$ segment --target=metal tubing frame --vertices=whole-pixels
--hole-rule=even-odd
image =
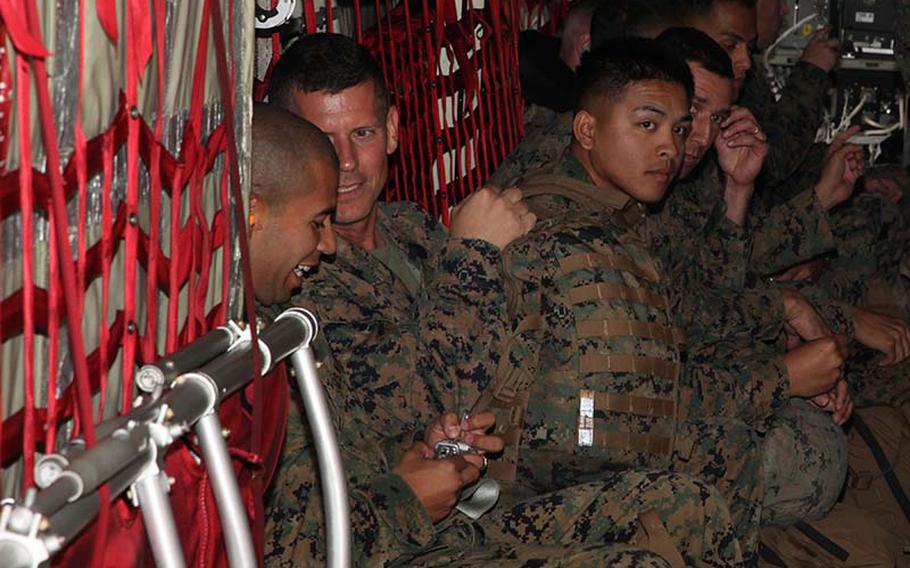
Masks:
[[[227,351],[237,338],[237,332],[229,326],[220,326],[210,331],[197,340],[181,349],[154,362],[143,366],[137,374],[136,380],[142,389],[152,393],[152,385],[162,386],[175,379],[180,375],[198,368]]]
[[[258,567],[251,532],[237,482],[222,432],[222,426],[217,414],[211,413],[199,419],[194,428],[198,438],[206,467],[212,482],[212,487],[215,497],[224,534],[224,539],[231,568],[254,568]]]
[[[100,426],[104,433],[91,450],[73,452],[68,467],[49,487],[38,492],[35,502],[24,506],[48,519],[48,530],[38,536],[52,554],[59,550],[89,522],[100,504],[96,488],[107,481],[113,499],[132,484],[143,512],[157,562],[162,566],[184,568],[180,544],[173,523],[161,471],[148,475],[160,445],[162,450],[193,424],[200,441],[222,522],[230,565],[234,568],[255,568],[257,563],[248,522],[216,410],[221,400],[249,382],[252,371],[251,344],[238,338],[231,350],[198,371],[180,376],[164,396]],[[318,324],[310,311],[294,308],[286,311],[260,334],[260,346],[273,364],[290,355],[315,440],[325,500],[329,557],[328,564],[331,568],[348,568],[351,558],[350,519],[346,479],[331,415],[309,345],[318,330]],[[167,441],[157,441],[149,428],[153,422],[168,430]]]
[[[290,357],[316,446],[321,479],[327,527],[328,551],[328,567],[333,568],[348,568],[351,564],[351,543],[350,516],[346,477],[331,414],[317,370],[312,351],[308,345],[292,353]]]
[[[156,564],[160,568],[182,568],[186,566],[169,499],[162,484],[168,482],[165,476],[161,473],[142,476],[133,486],[134,496],[141,512]]]

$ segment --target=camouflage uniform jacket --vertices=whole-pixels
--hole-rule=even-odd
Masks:
[[[716,343],[740,336],[754,343],[756,335],[776,337],[783,317],[779,295],[771,291],[763,295],[747,296],[748,302],[741,299],[742,293],[708,286],[691,276],[686,286],[676,285],[677,274],[668,269],[661,255],[654,255],[649,248],[658,237],[641,230],[648,222],[644,206],[626,197],[626,207],[621,211],[585,211],[584,207],[563,197],[544,195],[528,198],[530,203],[544,223],[518,245],[508,248],[506,254],[509,287],[516,281],[520,282],[522,313],[532,312],[539,307],[546,279],[540,268],[540,259],[552,256],[551,248],[561,246],[560,222],[568,217],[593,215],[606,231],[622,242],[636,243],[646,249],[633,249],[647,258],[657,258],[660,270],[665,276],[660,294],[668,299],[674,325],[682,328],[688,337],[691,328],[700,336],[699,343]],[[788,398],[788,376],[780,358],[770,357],[766,351],[723,361],[718,357],[690,358],[683,367],[681,386],[690,390],[679,395],[688,401],[680,408],[681,416],[706,415],[723,415],[748,421],[766,417]],[[561,161],[546,170],[591,184],[590,178],[572,153],[566,153]],[[702,314],[695,328],[677,313],[679,307],[696,299],[699,306],[686,311]],[[756,324],[754,312],[777,314],[776,326]],[[688,253],[701,254],[694,244],[681,255],[679,264],[697,264]],[[706,257],[712,257],[724,248],[717,235],[716,249],[706,253]],[[509,302],[512,313],[516,302],[513,297]],[[653,315],[644,316],[637,315],[653,322]],[[625,219],[619,227],[617,219]]]
[[[811,63],[799,62],[793,68],[788,78],[780,100],[776,101],[767,78],[758,66],[746,79],[739,104],[751,110],[767,136],[769,143],[769,152],[763,172],[764,182],[772,188],[789,178],[798,168],[815,142],[815,135],[822,123],[827,94],[831,84],[828,74]]]
[[[322,262],[317,273],[308,278],[303,291],[292,300],[294,304],[311,309],[317,315],[331,354],[341,370],[351,380],[351,403],[356,411],[364,413],[378,439],[424,426],[445,410],[456,411],[472,403],[486,385],[482,379],[490,374],[485,366],[496,363],[487,354],[505,331],[505,304],[501,276],[501,255],[498,248],[482,240],[450,238],[444,228],[413,203],[380,203],[376,230],[388,246],[394,246],[405,256],[410,274],[421,285],[413,291],[377,256],[339,238],[335,262]],[[328,357],[326,350],[317,353],[319,360]]]
[[[702,167],[690,179],[676,183],[657,211],[636,228],[636,232],[647,242],[650,250],[660,259],[671,276],[672,284],[681,292],[674,297],[688,300],[675,307],[696,344],[702,330],[708,331],[719,326],[726,330],[727,337],[738,335],[748,343],[748,337],[777,337],[780,331],[782,309],[768,310],[766,306],[782,303],[779,294],[766,284],[765,278],[789,267],[834,250],[838,241],[834,224],[820,205],[813,189],[805,190],[787,202],[771,208],[760,218],[750,215],[742,228],[727,220],[721,178],[713,156],[708,156]],[[809,289],[808,294],[822,316],[836,333],[852,334],[849,310],[844,304]],[[696,282],[713,289],[737,290],[720,300],[726,309],[718,311],[717,298],[709,295],[704,302],[684,292]],[[744,320],[729,315],[738,313],[751,314]],[[743,321],[741,325],[730,327],[735,321]],[[723,317],[727,322],[718,321],[716,317]]]
[[[320,372],[336,425],[348,482],[349,503],[351,515],[353,566],[381,566],[405,553],[412,552],[432,542],[436,537],[436,530],[426,511],[404,480],[391,471],[396,458],[385,454],[381,446],[364,439],[364,433],[370,429],[360,422],[365,418],[344,405],[352,386],[337,369],[330,359],[323,359]],[[327,560],[324,504],[315,447],[309,427],[301,407],[300,392],[292,389],[286,439],[279,466],[267,497],[265,565],[279,567],[324,565]]]

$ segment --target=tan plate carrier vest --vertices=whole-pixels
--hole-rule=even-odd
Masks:
[[[537,175],[522,184],[525,197],[556,195],[583,205],[591,214],[559,217],[539,223],[538,231],[555,231],[559,236],[559,268],[551,283],[541,283],[540,308],[515,305],[518,286],[509,254],[506,258],[506,287],[513,321],[520,318],[498,367],[494,382],[474,407],[474,412],[489,408],[497,411],[497,432],[505,437],[506,447],[502,457],[490,462],[490,475],[503,480],[515,480],[519,457],[528,464],[558,460],[563,456],[575,456],[593,468],[666,467],[673,451],[677,417],[681,333],[673,328],[657,268],[649,256],[626,235],[618,246],[616,226],[629,225],[624,216],[642,213],[628,210],[629,200],[561,175]]]

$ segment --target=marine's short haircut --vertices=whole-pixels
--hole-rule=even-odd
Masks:
[[[750,8],[754,8],[757,4],[757,0],[676,0],[677,10],[682,22],[688,22],[693,18],[705,16],[710,14],[715,3],[722,2],[732,2],[743,5]]]
[[[591,29],[591,36],[592,48],[596,47],[605,41],[614,38],[626,36],[641,36],[644,31],[650,28],[668,27],[679,23],[676,7],[676,0],[607,0],[599,5],[592,18]]]
[[[589,109],[592,104],[604,97],[617,98],[621,96],[630,84],[645,81],[665,81],[679,84],[683,87],[689,99],[693,96],[694,88],[692,76],[687,64],[655,40],[642,38],[626,37],[609,40],[584,55],[577,73],[577,101],[576,110]]]
[[[733,66],[729,56],[723,48],[709,36],[703,32],[693,28],[683,27],[674,27],[664,31],[657,39],[663,46],[680,57],[688,63],[698,64],[706,70],[719,76],[732,80],[734,76]]]
[[[252,192],[260,196],[266,207],[279,207],[294,197],[294,192],[301,184],[288,181],[303,179],[309,188],[312,175],[312,165],[318,161],[323,161],[338,169],[339,161],[331,141],[315,125],[274,105],[258,103],[254,105],[252,124]]]
[[[297,90],[307,93],[322,91],[334,94],[368,81],[374,84],[377,112],[384,118],[389,107],[389,96],[381,68],[366,48],[347,36],[331,33],[304,35],[283,52],[272,74],[268,91],[269,101],[293,112],[294,108],[293,91]]]

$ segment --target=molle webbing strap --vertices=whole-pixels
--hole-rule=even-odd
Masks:
[[[633,288],[619,284],[605,283],[580,286],[569,290],[569,300],[573,305],[596,300],[620,299],[653,307],[662,310],[668,309],[668,303],[666,298],[659,294],[653,293],[643,288]]]
[[[850,555],[849,551],[840,546],[815,528],[803,521],[795,523],[794,528],[802,533],[808,538],[814,542],[831,555],[842,562],[846,562]]]
[[[873,433],[859,413],[853,413],[853,426],[869,448],[893,496],[902,510],[907,521],[910,522],[910,501],[899,480],[890,461]]]
[[[514,481],[517,476],[517,466],[525,411],[528,403],[528,392],[521,392],[516,395],[511,404],[509,415],[505,424],[497,425],[495,432],[503,437],[504,448],[501,456],[489,462],[487,473],[488,477],[504,481]]]
[[[593,447],[603,449],[617,449],[635,452],[644,452],[657,455],[669,455],[673,448],[673,441],[671,437],[631,432],[606,431],[595,429],[593,435]]]
[[[521,183],[522,193],[525,198],[541,195],[557,195],[576,202],[593,211],[604,209],[611,210],[620,210],[627,206],[633,199],[617,191],[611,191],[598,188],[590,183],[574,179],[565,175],[553,174],[538,174],[529,177]]]
[[[759,545],[759,554],[762,560],[773,566],[780,568],[787,568],[787,565],[780,555],[772,548],[764,543],[760,542]]]
[[[659,277],[653,266],[639,264],[624,256],[614,253],[607,254],[603,253],[583,253],[568,256],[559,260],[560,272],[566,274],[581,270],[594,268],[613,269],[627,272],[637,277],[653,282],[659,282]]]
[[[670,345],[677,345],[684,342],[684,333],[678,329],[651,322],[628,320],[610,320],[594,319],[592,320],[582,320],[577,322],[576,326],[578,337],[626,337],[631,336],[646,339],[654,339]]]
[[[665,417],[674,417],[676,408],[675,403],[672,399],[663,399],[621,394],[597,392],[593,393],[594,405],[597,410],[632,414],[644,416]]]
[[[639,515],[639,523],[646,537],[647,543],[638,542],[636,544],[658,554],[669,563],[672,568],[681,568],[685,567],[685,562],[674,541],[655,510],[649,509]]]
[[[655,358],[620,354],[588,354],[579,356],[579,369],[582,373],[617,372],[636,373],[654,376],[661,379],[673,381],[678,379],[680,368],[679,363]]]

